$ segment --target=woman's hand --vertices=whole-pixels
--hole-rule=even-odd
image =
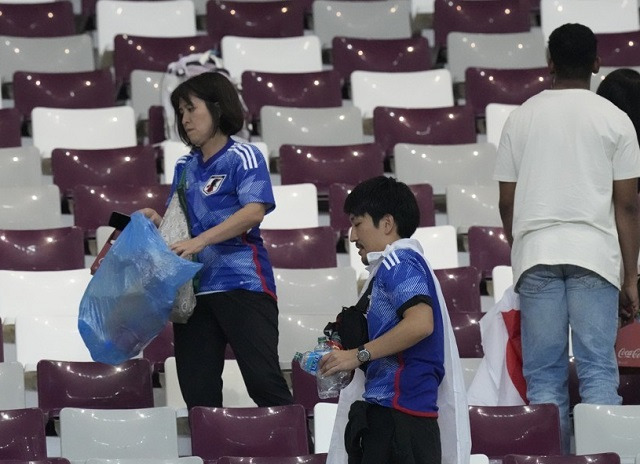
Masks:
[[[156,227],[160,227],[159,226],[162,220],[162,216],[159,215],[154,209],[150,208],[144,208],[138,211],[148,218],[153,222]]]
[[[196,254],[200,252],[207,245],[206,241],[202,236],[198,236],[191,239],[178,242],[174,243],[169,248],[179,256],[185,258]]]

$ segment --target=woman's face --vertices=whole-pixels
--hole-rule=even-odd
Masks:
[[[216,129],[213,119],[204,101],[198,97],[190,96],[190,103],[184,100],[180,100],[179,105],[179,116],[186,133],[190,141],[193,145],[201,147],[214,136]]]

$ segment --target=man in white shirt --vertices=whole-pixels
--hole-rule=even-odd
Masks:
[[[631,319],[638,310],[637,267],[640,236],[637,179],[640,175],[640,150],[633,124],[624,112],[589,90],[591,74],[598,71],[597,40],[591,29],[579,24],[564,24],[550,35],[548,45],[548,63],[554,87],[531,98],[509,116],[502,132],[494,176],[500,182],[500,211],[505,231],[512,246],[512,261],[516,291],[520,294],[523,366],[529,403],[553,403],[559,406],[565,453],[569,450],[568,336],[571,325],[582,402],[601,404],[620,404],[621,399],[617,392],[619,378],[614,348],[619,310],[622,318]]]

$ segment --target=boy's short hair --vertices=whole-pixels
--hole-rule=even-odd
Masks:
[[[182,123],[179,108],[180,101],[190,102],[190,98],[194,96],[204,101],[216,125],[222,133],[228,136],[234,135],[242,129],[244,124],[244,114],[237,90],[227,77],[220,73],[214,72],[207,72],[192,77],[178,85],[171,95],[171,103],[175,111],[178,134],[183,142],[188,145],[192,145]]]
[[[347,197],[344,206],[344,213],[360,217],[368,213],[371,217],[376,228],[383,216],[387,214],[392,215],[396,223],[398,233],[401,238],[408,238],[412,236],[419,224],[420,214],[417,202],[413,193],[407,185],[392,178],[383,176],[379,176],[364,181],[357,185]]]
[[[555,29],[548,38],[548,48],[549,56],[554,65],[556,74],[562,78],[573,78],[584,79],[589,78],[592,72],[594,63],[597,58],[597,38],[590,28],[581,24],[573,23],[567,23]]]

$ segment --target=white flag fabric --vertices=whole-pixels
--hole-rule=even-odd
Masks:
[[[505,292],[501,300],[497,302],[491,310],[486,313],[480,321],[481,333],[484,357],[468,390],[467,400],[470,405],[485,406],[509,406],[526,404],[526,387],[522,371],[522,363],[520,337],[519,297],[510,286]]]
[[[445,375],[438,389],[438,422],[440,430],[442,453],[442,464],[468,464],[470,459],[471,443],[467,398],[462,368],[453,330],[439,283],[431,269],[431,276],[435,283],[441,310],[444,333],[444,363]],[[344,433],[351,404],[357,400],[361,400],[364,392],[364,375],[361,370],[357,369],[352,382],[341,392],[326,464],[347,464],[348,460],[344,444]],[[368,259],[371,264],[368,268],[370,275],[362,289],[367,288],[384,257],[394,250],[401,248],[410,248],[424,256],[421,245],[414,239],[401,239],[387,246],[383,253],[369,253]]]

